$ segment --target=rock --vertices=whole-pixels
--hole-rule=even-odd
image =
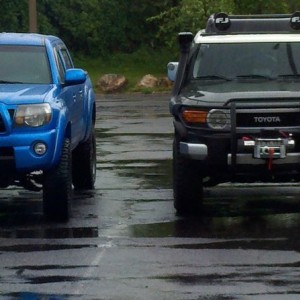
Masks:
[[[97,87],[102,91],[106,93],[119,92],[125,87],[127,83],[127,78],[126,80],[125,76],[117,74],[105,74],[99,79],[97,83]]]
[[[158,81],[157,86],[162,87],[171,88],[173,86],[173,82],[168,79],[167,77],[162,77],[164,78],[160,78]]]
[[[148,74],[146,75],[138,82],[137,86],[140,87],[151,88],[157,86],[158,82],[158,79],[152,75]]]

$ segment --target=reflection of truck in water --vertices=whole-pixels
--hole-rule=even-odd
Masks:
[[[206,28],[194,36],[187,32],[178,35],[181,54],[179,63],[175,62],[168,63],[168,77],[175,82],[170,103],[170,110],[174,118],[173,173],[174,205],[179,213],[191,211],[201,207],[203,196],[203,188],[225,182],[255,182],[298,181],[300,177],[300,59],[300,27],[298,12],[293,15],[230,16],[221,13],[210,16]]]

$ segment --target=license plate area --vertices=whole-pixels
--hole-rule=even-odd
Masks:
[[[254,157],[257,158],[285,158],[286,156],[286,144],[285,139],[277,138],[279,139],[263,139],[259,138],[254,141]]]

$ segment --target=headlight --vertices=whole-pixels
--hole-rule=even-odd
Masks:
[[[14,118],[14,122],[16,126],[24,126],[37,127],[45,125],[50,122],[51,118],[51,108],[49,104],[45,103],[43,104],[21,105],[17,107],[17,109]]]
[[[221,130],[224,129],[229,129],[230,127],[230,115],[228,111],[224,110],[217,109],[214,109],[210,110],[207,116],[207,123],[210,128],[215,129]]]

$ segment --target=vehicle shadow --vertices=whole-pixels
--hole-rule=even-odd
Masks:
[[[1,190],[0,205],[0,226],[7,226],[29,224],[35,224],[40,223],[43,219],[42,210],[41,193],[31,192],[15,189],[7,189]]]
[[[207,245],[205,247],[228,249],[234,248],[247,249],[293,250],[300,251],[300,243],[298,238],[298,234],[300,230],[300,190],[299,186],[271,186],[229,187],[210,189],[205,192],[205,199],[201,210],[192,215],[179,217],[174,224],[174,232],[176,236],[194,237],[224,239],[225,241],[219,243]]]
[[[231,185],[219,186],[214,188],[206,189],[204,193],[204,200],[201,209],[195,213],[200,216],[202,215],[208,217],[225,217],[248,216],[260,216],[276,214],[282,214],[300,212],[300,185],[294,185],[285,184],[277,185],[270,184],[262,185],[254,185]]]
[[[199,211],[183,215],[178,215],[174,212],[175,216],[174,220],[167,222],[163,222],[151,224],[139,224],[131,226],[131,234],[136,237],[162,237],[218,239],[224,240],[215,244],[210,241],[208,244],[201,242],[195,245],[193,240],[193,244],[185,247],[224,248],[234,248],[277,249],[290,249],[300,251],[300,244],[298,237],[300,229],[300,186],[255,186],[239,187],[227,186],[225,187],[218,187],[205,190],[204,197],[204,202]]]
[[[87,213],[89,212],[83,211],[84,203],[86,203],[90,210],[93,210],[94,199],[94,195],[93,191],[86,191],[82,192],[78,191],[73,191],[73,198],[70,204],[70,220],[66,222],[56,222],[46,220],[43,214],[42,196],[42,192],[35,192],[25,191],[21,189],[6,189],[1,191],[0,202],[0,238],[44,238],[48,239],[82,238],[86,238],[98,236],[98,228],[89,224],[83,224],[82,219],[88,219]],[[73,221],[74,218],[78,218],[79,205],[80,207],[80,220],[75,224]]]

